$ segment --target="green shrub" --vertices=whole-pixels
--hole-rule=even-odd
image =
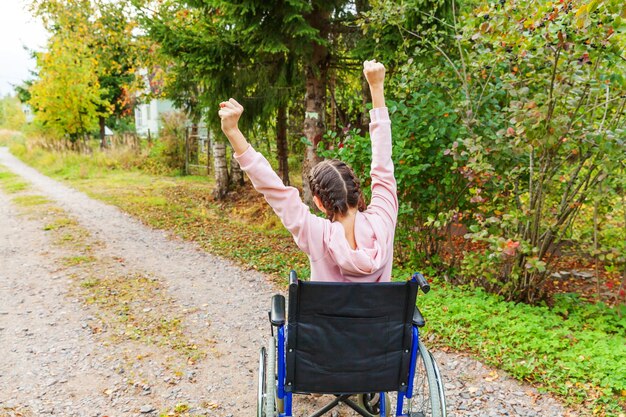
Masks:
[[[187,117],[181,112],[170,112],[162,114],[162,120],[163,124],[159,137],[155,142],[150,149],[146,165],[146,169],[159,172],[162,169],[176,170],[182,172],[185,166],[185,131],[187,123]]]

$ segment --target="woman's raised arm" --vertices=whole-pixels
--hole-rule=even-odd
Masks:
[[[244,109],[234,98],[220,103],[220,109],[218,113],[221,119],[221,127],[235,151],[235,157],[239,163],[242,170],[246,172],[256,190],[261,193],[285,226],[293,236],[296,243],[306,254],[315,259],[321,256],[320,251],[323,245],[321,245],[326,227],[324,220],[310,213],[308,206],[303,203],[296,188],[285,186],[265,157],[252,148],[238,127],[238,121]]]
[[[394,168],[392,160],[392,149],[391,124],[384,97],[384,86],[385,68],[382,64],[373,60],[364,62],[364,74],[370,87],[373,108],[370,112],[370,134],[372,146],[372,161],[370,173],[371,181],[372,198],[368,209],[376,211],[388,222],[388,227],[395,229],[398,209],[397,186],[394,174]]]

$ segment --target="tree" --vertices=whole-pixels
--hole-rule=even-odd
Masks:
[[[164,2],[156,14],[146,13],[142,21],[152,39],[158,42],[161,52],[170,58],[167,72],[170,76],[166,91],[175,101],[196,114],[202,114],[204,109],[216,108],[218,101],[232,96],[240,98],[247,110],[241,122],[249,128],[258,123],[268,126],[272,117],[277,117],[278,132],[277,137],[281,170],[284,179],[288,182],[286,134],[286,109],[291,98],[292,83],[296,80],[294,61],[289,59],[288,50],[275,44],[270,37],[262,39],[257,32],[249,30],[250,25],[254,27],[254,22],[246,22],[249,17],[278,27],[281,19],[276,20],[277,15],[267,20],[271,7],[266,6],[255,15],[246,15],[235,9],[243,6],[222,2],[207,2],[195,1],[189,3],[187,8],[177,2]],[[206,119],[210,127],[216,128],[219,122],[215,113],[207,112]],[[224,186],[229,183],[220,178],[216,183]],[[217,195],[225,195],[221,190]]]
[[[97,64],[93,58],[89,46],[75,38],[75,34],[57,33],[52,36],[48,44],[48,51],[38,54],[37,65],[39,69],[39,77],[30,88],[31,97],[29,102],[35,113],[35,121],[41,125],[51,136],[59,138],[68,137],[72,143],[97,127],[99,117],[108,115],[110,111],[110,103],[103,98],[104,92],[99,83],[97,72]],[[78,29],[77,34],[88,29]]]
[[[100,85],[103,89],[103,99],[111,105],[109,118],[105,117],[106,112],[104,108],[100,108],[99,129],[101,147],[105,147],[105,127],[108,118],[113,126],[117,120],[132,113],[132,102],[131,98],[141,87],[142,80],[135,75],[138,67],[142,45],[133,32],[136,28],[136,22],[130,18],[132,14],[126,2],[116,2],[100,1],[95,4],[94,10],[97,17],[91,25],[90,42],[94,56],[99,64],[98,72]]]
[[[42,18],[46,27],[52,35],[49,41],[47,53],[42,53],[38,62],[39,78],[32,87],[31,95],[36,112],[48,113],[38,114],[37,118],[58,135],[69,134],[72,139],[96,129],[92,119],[97,119],[102,145],[104,145],[104,126],[110,115],[117,119],[129,114],[131,90],[137,86],[135,72],[138,53],[133,34],[134,24],[126,18],[129,14],[122,2],[92,2],[88,0],[39,0],[32,3],[33,13]],[[78,76],[75,84],[70,79],[73,69]],[[63,112],[76,115],[72,121]]]
[[[281,1],[277,2],[247,1],[190,0],[184,3],[169,1],[161,2],[157,11],[145,9],[143,23],[149,34],[172,60],[172,68],[184,66],[187,73],[193,75],[187,78],[201,86],[200,106],[204,108],[215,108],[217,97],[238,96],[246,108],[244,123],[262,123],[275,114],[279,170],[284,180],[288,180],[287,166],[285,118],[291,103],[303,102],[302,131],[306,145],[303,166],[303,177],[320,158],[317,149],[326,131],[327,94],[329,74],[349,68],[353,78],[360,86],[360,64],[364,53],[379,49],[370,45],[375,41],[363,37],[357,23],[360,15],[369,9],[369,1]],[[392,42],[381,43],[380,50],[395,46],[403,37],[397,33]],[[358,95],[359,126],[364,123],[362,108],[364,104]],[[218,121],[215,112],[208,112],[207,120],[215,127]],[[303,183],[305,201],[311,202],[306,177]],[[346,114],[337,107],[333,90],[333,113]],[[441,2],[431,2],[436,9]],[[343,117],[345,123],[351,122]]]

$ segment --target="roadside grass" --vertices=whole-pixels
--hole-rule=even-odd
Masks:
[[[78,222],[74,219],[67,217],[58,217],[43,226],[43,230],[47,231],[51,231],[67,228],[74,226],[78,226]]]
[[[62,263],[63,265],[68,267],[75,266],[83,264],[92,263],[97,261],[97,259],[92,256],[78,255],[76,256],[72,256],[66,257],[62,259]]]
[[[428,322],[423,334],[429,342],[442,348],[469,352],[482,361],[505,370],[518,379],[531,382],[543,390],[557,395],[567,404],[580,408],[584,415],[623,417],[626,404],[626,311],[578,301],[574,294],[557,297],[555,306],[531,306],[506,302],[479,289],[451,287],[435,279],[432,292],[417,301]],[[50,176],[64,180],[93,197],[115,205],[151,226],[168,231],[183,239],[194,241],[210,252],[235,260],[244,266],[270,274],[278,285],[285,286],[289,269],[296,269],[301,277],[308,277],[308,261],[260,196],[248,188],[240,189],[224,203],[215,202],[210,196],[212,181],[199,177],[156,176],[135,170],[125,171],[119,167],[109,168],[101,164],[106,158],[86,158],[57,154],[43,158],[25,153],[21,158]],[[411,271],[396,270],[394,274],[402,279],[410,276]],[[74,165],[78,162],[92,166],[80,168]],[[107,284],[90,283],[95,289]],[[45,161],[54,161],[54,167],[45,165]]]
[[[51,203],[41,206],[30,206],[31,209],[28,213],[35,218],[43,220],[43,224],[42,229],[47,232],[53,232],[52,239],[53,245],[62,246],[71,251],[72,255],[62,259],[63,265],[67,267],[77,265],[86,262],[90,259],[94,263],[97,259],[92,256],[92,252],[96,246],[102,245],[102,242],[93,239],[89,231],[80,225],[77,220],[67,215],[64,209]],[[25,212],[28,207],[24,207]]]
[[[22,133],[17,131],[10,130],[4,129],[0,129],[0,146],[5,147],[12,146],[17,143],[24,143],[24,137]]]
[[[39,195],[21,195],[13,198],[13,203],[24,208],[42,205],[45,204],[50,204],[51,200],[43,196]]]
[[[29,183],[25,182],[18,176],[0,166],[0,185],[3,191],[8,194],[14,194],[25,190],[29,187]]]
[[[90,234],[86,229],[78,225],[74,225],[71,227],[67,227],[60,229],[55,229],[59,232],[54,234],[54,244],[61,246],[71,247],[79,253],[91,253],[95,246],[102,245],[102,242],[89,240]]]

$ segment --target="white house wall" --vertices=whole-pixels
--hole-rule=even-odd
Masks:
[[[165,100],[153,100],[148,103],[141,104],[135,107],[135,123],[136,131],[139,136],[148,136],[148,131],[152,137],[158,137],[161,125],[160,116],[164,113],[174,110],[172,102]]]

